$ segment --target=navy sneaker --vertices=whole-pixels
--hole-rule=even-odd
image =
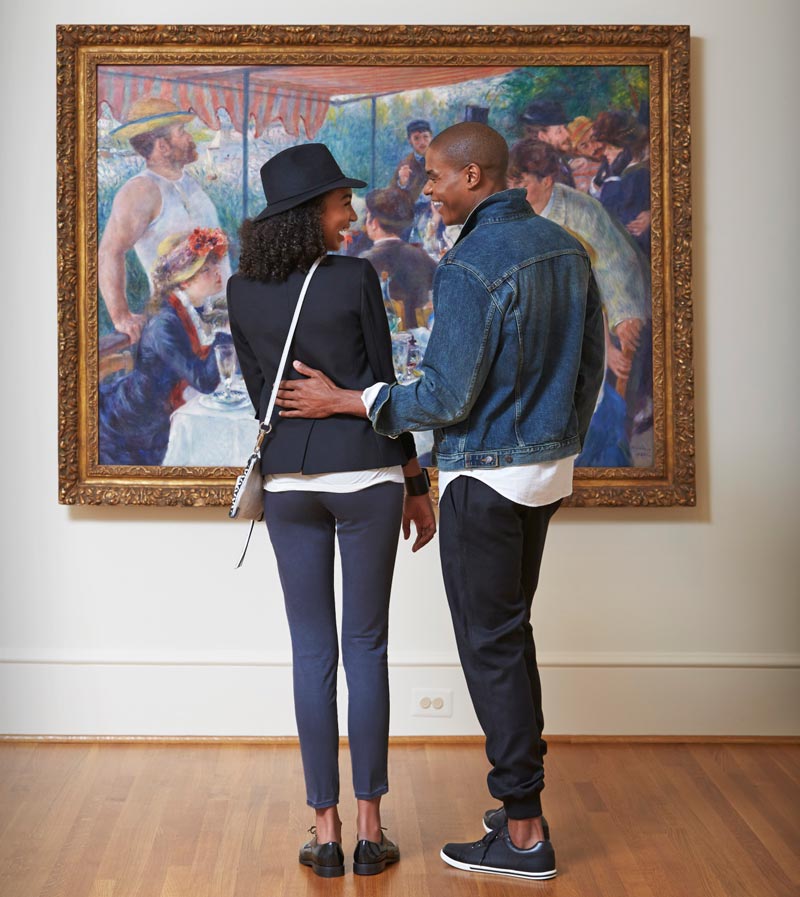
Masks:
[[[308,831],[313,834],[313,838],[300,849],[299,862],[304,865],[311,867],[316,875],[327,878],[344,876],[344,855],[340,844],[334,841],[320,844],[317,840],[315,826]]]
[[[511,841],[506,827],[489,833],[479,841],[471,843],[454,843],[446,844],[440,853],[441,859],[451,866],[466,871],[510,876],[516,878],[539,880],[554,878],[557,873],[554,850],[549,840],[542,841],[528,849],[517,848]]]
[[[507,815],[503,806],[497,808],[488,810],[484,813],[483,820],[483,826],[486,833],[490,832],[501,828],[507,824]],[[543,815],[541,818],[544,836],[545,840],[550,840],[549,824]]]

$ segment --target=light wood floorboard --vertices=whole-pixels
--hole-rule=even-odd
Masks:
[[[314,816],[305,804],[299,749],[294,745],[66,744],[8,743],[0,745],[0,896],[7,897],[436,897],[510,897],[535,892],[560,897],[799,897],[800,888],[800,746],[745,744],[553,744],[548,755],[545,811],[551,824],[560,875],[555,881],[539,883],[464,873],[446,866],[437,856],[444,841],[474,840],[481,836],[480,814],[493,803],[484,786],[487,764],[481,747],[474,744],[394,744],[390,752],[390,793],[384,801],[384,823],[402,848],[402,861],[379,876],[364,878],[350,873],[356,809],[350,798],[342,802],[347,870],[345,878],[325,881],[297,863],[297,851]],[[342,793],[349,792],[349,753],[341,749]]]

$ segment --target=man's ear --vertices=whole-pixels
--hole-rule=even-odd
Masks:
[[[481,183],[482,177],[482,172],[480,166],[476,163],[472,162],[466,168],[466,178],[468,187],[474,189]]]
[[[153,145],[153,149],[150,156],[157,154],[160,156],[164,154],[165,147],[169,148],[169,141],[164,137],[158,137],[155,141]]]

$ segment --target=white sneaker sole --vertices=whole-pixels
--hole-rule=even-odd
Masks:
[[[527,872],[500,868],[482,865],[473,865],[455,860],[445,854],[444,849],[440,853],[440,857],[444,862],[453,867],[464,871],[489,874],[504,875],[515,878],[519,878],[537,880],[544,880],[556,877],[557,873],[557,868],[543,872]]]
[[[485,822],[482,821],[482,823],[484,830],[487,834],[491,832],[493,830],[487,826]]]

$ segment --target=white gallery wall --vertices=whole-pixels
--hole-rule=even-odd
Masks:
[[[355,0],[345,5],[299,0],[290,7],[236,0],[227,3],[139,0],[113,21],[195,23],[688,23],[692,29],[692,89],[698,505],[695,509],[564,510],[553,523],[534,614],[549,732],[565,734],[711,734],[780,735],[800,733],[800,648],[798,502],[798,343],[800,339],[798,259],[798,9],[797,0],[686,0],[553,4],[507,0],[438,5],[412,0],[387,6]],[[0,566],[0,733],[99,735],[293,735],[289,644],[276,568],[263,530],[242,569],[234,571],[244,527],[227,521],[224,509],[73,508],[57,505],[56,128],[55,24],[109,22],[106,2],[31,0],[0,6],[2,307],[0,311],[2,534]],[[392,731],[394,735],[478,733],[458,664],[434,545],[413,558],[405,543],[400,548],[391,619]],[[413,716],[415,689],[452,692],[452,716]]]

